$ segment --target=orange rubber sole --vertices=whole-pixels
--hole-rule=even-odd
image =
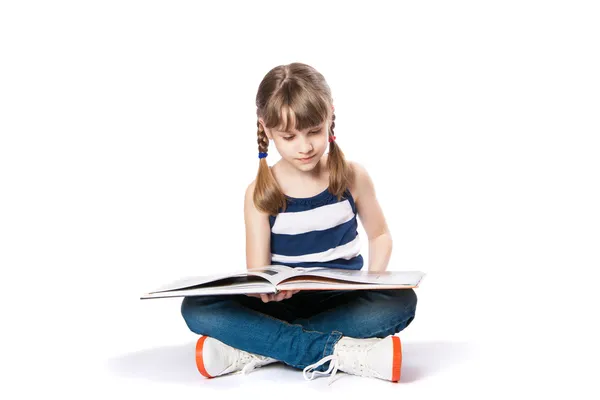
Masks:
[[[392,336],[393,346],[393,354],[392,377],[392,382],[398,382],[401,376],[402,356],[402,348],[400,338],[396,336]]]
[[[195,356],[196,360],[196,364],[197,368],[201,375],[202,375],[207,378],[213,378],[212,376],[208,374],[204,366],[203,355],[203,347],[204,343],[207,338],[207,336],[202,336],[202,337],[198,339],[196,346],[196,352]]]

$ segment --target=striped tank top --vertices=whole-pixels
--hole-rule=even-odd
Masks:
[[[287,207],[284,213],[280,210],[278,216],[269,216],[271,231],[271,265],[284,265],[292,267],[324,267],[356,270],[360,270],[363,266],[363,258],[360,253],[361,245],[357,229],[357,212],[354,200],[349,190],[345,191],[340,201],[326,189],[321,193],[309,198],[295,198],[287,196]]]

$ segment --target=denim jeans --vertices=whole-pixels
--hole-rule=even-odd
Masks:
[[[334,346],[343,335],[355,338],[386,337],[401,331],[411,323],[415,316],[417,297],[413,289],[387,289],[383,290],[330,290],[302,291],[285,300],[263,303],[261,299],[244,295],[221,295],[185,297],[182,302],[181,311],[187,326],[195,333],[212,337],[234,348],[276,359],[295,368],[302,369],[333,353]],[[314,369],[318,371],[326,371],[328,362]]]

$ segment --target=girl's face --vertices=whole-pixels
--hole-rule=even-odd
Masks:
[[[289,132],[281,132],[274,128],[271,129],[265,128],[266,135],[274,144],[282,158],[291,165],[301,171],[310,171],[317,165],[327,149],[329,121],[327,120],[316,126],[302,131],[293,130]],[[261,124],[264,126],[264,121],[260,120]]]

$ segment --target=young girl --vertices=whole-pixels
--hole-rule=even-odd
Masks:
[[[274,68],[262,79],[256,96],[259,160],[257,179],[249,185],[245,195],[246,256],[248,269],[277,264],[303,268],[322,267],[361,270],[363,265],[357,228],[357,214],[368,236],[369,246],[369,271],[386,271],[392,248],[392,240],[368,173],[357,163],[346,161],[334,134],[335,116],[330,89],[323,76],[312,67],[298,62]],[[407,327],[415,316],[417,299],[413,289],[383,290],[343,290],[283,291],[275,294],[184,297],[181,310],[188,327],[200,336],[196,346],[196,359],[199,372],[207,378],[239,371],[245,373],[257,367],[279,361],[303,371],[305,379],[310,380],[317,374],[335,374],[338,369],[347,373],[399,382],[402,357],[400,340],[395,334]],[[274,144],[282,158],[270,168],[266,160],[270,140]]]

